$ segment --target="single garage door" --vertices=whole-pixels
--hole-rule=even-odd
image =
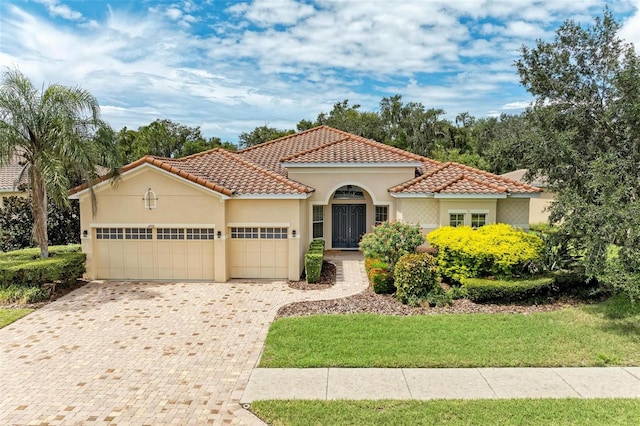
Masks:
[[[286,278],[288,274],[288,228],[282,227],[232,227],[230,245],[230,273],[232,278]]]
[[[95,248],[98,279],[115,279],[138,280],[152,279],[175,280],[214,280],[214,228],[155,228],[109,227],[109,228],[95,228]]]

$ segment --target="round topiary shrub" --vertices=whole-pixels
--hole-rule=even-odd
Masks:
[[[401,257],[398,261],[395,268],[394,275],[396,290],[396,298],[403,303],[415,306],[427,301],[443,291],[438,282],[438,271],[436,258],[427,253],[419,253],[415,254],[407,254]]]

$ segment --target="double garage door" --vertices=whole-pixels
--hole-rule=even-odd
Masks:
[[[231,227],[229,247],[230,251],[230,274],[232,278],[288,278],[288,228],[284,227]]]
[[[214,228],[156,228],[110,227],[109,228],[95,228],[95,248],[98,278],[105,279],[143,280],[148,279],[177,280],[214,280]]]

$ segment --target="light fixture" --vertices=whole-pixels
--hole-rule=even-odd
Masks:
[[[292,238],[296,238],[296,230],[292,230]]]
[[[219,229],[217,232],[217,238],[220,239],[222,234],[221,235],[221,231]]]
[[[88,230],[83,230],[82,234],[84,238],[88,237]]]

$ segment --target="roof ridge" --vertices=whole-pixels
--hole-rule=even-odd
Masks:
[[[310,148],[290,155],[279,160],[281,163],[310,153],[318,151],[332,145],[348,140],[349,139],[348,135],[343,138],[332,141],[329,141],[315,147]]]
[[[515,180],[499,175],[492,173],[479,169],[474,168],[470,166],[454,162],[450,163],[466,170],[471,170],[476,173],[486,176],[489,176],[498,180],[502,180],[511,183],[529,190],[540,190],[537,187]]]
[[[305,193],[312,192],[312,188],[306,186],[285,177],[279,174],[267,169],[251,161],[246,159],[242,156],[237,153],[232,152],[224,150],[224,154],[232,159],[252,168],[263,174],[275,179],[284,184],[294,189]]]
[[[432,192],[437,193],[450,186],[460,181],[465,179],[465,177],[464,172],[460,174],[455,176],[451,179],[442,184],[434,189]]]
[[[283,136],[275,139],[258,144],[236,151],[236,153],[240,154],[259,148],[257,147],[262,147],[270,145],[276,142],[279,142],[283,140],[320,130],[320,129],[328,126],[323,125],[317,126],[300,132],[296,132],[292,134]]]
[[[433,169],[427,172],[408,181],[404,182],[389,189],[389,191],[394,192],[399,192],[435,174],[449,166],[449,162],[445,163],[441,163]]]
[[[214,183],[185,171],[168,163],[165,158],[155,158],[151,156],[146,156],[141,160],[147,160],[145,162],[161,169],[198,184],[228,196],[233,195],[233,191],[230,189]]]

